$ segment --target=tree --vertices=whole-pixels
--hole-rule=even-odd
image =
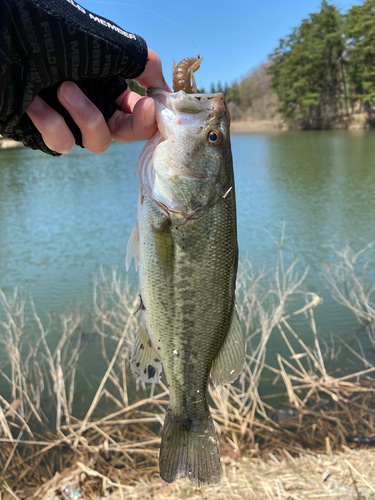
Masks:
[[[269,65],[263,63],[259,65],[251,71],[249,75],[242,80],[239,85],[239,90],[241,102],[241,107],[245,110],[251,106],[253,102],[265,96],[265,94],[269,93],[270,76],[267,73],[267,66]]]
[[[348,12],[346,18],[347,50],[349,83],[351,91],[355,94],[357,98],[367,104],[367,109],[370,113],[371,108],[370,103],[375,100],[375,0],[366,0],[363,5],[352,6]]]
[[[310,14],[309,18],[303,19],[301,25],[293,30],[290,35],[283,39],[270,57],[272,63],[267,70],[271,77],[271,85],[280,100],[279,112],[286,118],[295,118],[307,121],[321,117],[324,107],[330,106],[336,113],[338,102],[344,94],[343,89],[342,69],[345,46],[343,27],[343,17],[335,6],[323,0],[319,12]]]
[[[128,79],[127,81],[128,83],[129,89],[137,93],[142,96],[145,96],[145,89],[141,86],[134,80]]]
[[[229,102],[233,102],[237,105],[241,104],[240,103],[240,99],[239,86],[237,82],[236,80],[228,90],[226,94],[226,100],[229,104]]]

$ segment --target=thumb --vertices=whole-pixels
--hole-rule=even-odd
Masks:
[[[140,76],[134,79],[144,88],[149,88],[154,87],[163,89],[171,93],[171,89],[168,85],[164,77],[162,69],[162,64],[160,59],[157,53],[151,49],[148,49],[148,58],[146,66],[144,70]]]

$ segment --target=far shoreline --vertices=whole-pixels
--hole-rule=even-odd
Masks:
[[[236,121],[232,121],[230,125],[230,130],[232,134],[244,134],[264,132],[278,132],[288,130],[287,124],[284,122],[276,120],[240,120]]]
[[[373,121],[364,113],[358,113],[347,117],[340,117],[321,127],[312,127],[308,129],[300,126],[293,122],[288,122],[278,119],[270,119],[258,120],[252,119],[231,121],[230,130],[232,134],[241,134],[262,133],[281,132],[293,130],[295,131],[316,130],[347,130],[352,131],[367,130],[373,128]],[[0,135],[0,150],[16,149],[26,147],[21,143],[11,139],[5,138]]]
[[[373,129],[375,124],[375,118],[365,113],[355,113],[348,116],[324,117],[320,120],[308,125],[300,123],[296,121],[285,121],[279,118],[258,120],[249,118],[245,120],[235,120],[231,121],[230,129],[232,134],[268,133],[272,132],[295,131],[306,131],[310,130],[323,131],[337,130],[360,131]]]

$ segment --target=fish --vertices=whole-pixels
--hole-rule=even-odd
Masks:
[[[171,92],[156,88],[148,90],[148,95],[155,100],[158,131],[145,145],[139,157],[136,171],[139,182],[137,221],[128,242],[126,260],[127,270],[134,257],[139,274],[141,304],[139,312],[141,316],[139,331],[130,356],[133,374],[141,381],[155,383],[165,374],[170,395],[162,436],[159,459],[160,475],[168,484],[185,475],[198,486],[219,483],[221,479],[221,463],[214,423],[209,408],[208,386],[210,379],[214,385],[234,382],[242,370],[245,360],[244,340],[235,301],[238,254],[234,177],[230,138],[230,118],[223,94],[190,94],[183,91]]]

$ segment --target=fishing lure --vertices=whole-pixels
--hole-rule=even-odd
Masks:
[[[196,83],[195,79],[194,74],[199,68],[203,58],[198,55],[198,58],[192,57],[185,58],[176,65],[173,59],[173,69],[172,73],[173,81],[173,89],[175,93],[181,90],[188,94],[199,93]]]

